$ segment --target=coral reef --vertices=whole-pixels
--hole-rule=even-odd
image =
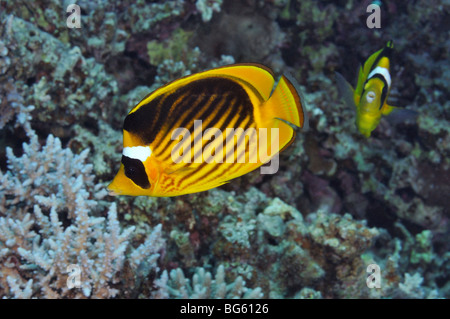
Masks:
[[[204,268],[198,268],[193,276],[190,284],[188,279],[186,279],[183,272],[180,268],[172,269],[169,276],[165,269],[160,278],[155,282],[159,289],[154,293],[153,297],[158,298],[189,298],[194,299],[217,298],[248,298],[253,299],[262,297],[261,288],[250,289],[246,288],[242,277],[237,277],[233,283],[229,284],[225,283],[225,270],[223,266],[219,266],[213,280],[210,272],[206,272]]]
[[[381,2],[381,29],[366,27],[368,1],[350,2],[276,0],[262,1],[198,0],[144,1],[76,1],[81,10],[81,28],[67,28],[67,1],[41,0],[30,2],[0,2],[0,298],[450,298],[450,199],[450,145],[449,38],[445,27],[450,7],[448,1]],[[288,72],[299,81],[310,120],[310,130],[297,132],[295,142],[280,154],[280,168],[276,175],[261,175],[255,171],[214,190],[174,198],[110,197],[105,188],[119,166],[122,149],[122,123],[128,111],[151,91],[182,76],[217,66],[242,62],[264,63],[278,75]],[[359,63],[392,39],[395,47],[391,63],[392,84],[389,101],[408,110],[384,118],[368,140],[359,134],[355,125],[355,111],[339,101],[333,72],[338,71],[347,79],[355,79]],[[381,269],[381,288],[367,287],[368,266],[375,264]]]
[[[116,203],[108,204],[102,201],[106,194],[103,184],[94,183],[95,176],[91,174],[93,165],[85,163],[88,156],[88,148],[76,156],[69,148],[62,148],[60,139],[49,135],[44,146],[39,145],[38,137],[30,125],[32,108],[19,104],[20,114],[18,121],[24,128],[30,142],[23,144],[23,154],[19,157],[15,156],[11,148],[7,148],[8,170],[5,174],[0,173],[0,190],[2,194],[0,225],[1,268],[0,275],[0,284],[6,295],[18,298],[40,297],[51,298],[70,297],[74,298],[85,297],[106,298],[116,296],[119,291],[113,286],[125,279],[121,277],[127,255],[130,271],[138,275],[141,264],[147,264],[148,271],[157,269],[156,262],[159,256],[159,252],[164,246],[164,241],[161,237],[161,225],[156,226],[146,241],[126,255],[131,234],[135,231],[134,225],[122,230],[118,220]],[[78,289],[73,289],[67,285],[70,266],[78,267],[77,272],[80,276]],[[104,210],[108,205],[107,218],[99,216]]]

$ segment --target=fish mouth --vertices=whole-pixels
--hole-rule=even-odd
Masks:
[[[118,188],[113,185],[114,183],[114,181],[112,182],[107,186],[108,194],[110,196],[116,196],[121,195],[122,192]]]
[[[108,189],[108,195],[111,196],[116,196],[120,195],[120,194],[112,190]]]

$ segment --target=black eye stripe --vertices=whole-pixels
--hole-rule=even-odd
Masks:
[[[369,79],[378,78],[383,82],[383,86],[381,94],[380,105],[379,109],[381,110],[381,109],[384,104],[385,100],[387,96],[388,86],[388,84],[385,78],[382,74],[376,73]]]
[[[124,166],[125,175],[132,180],[135,184],[144,189],[150,188],[150,183],[143,164],[140,160],[131,158],[126,156],[122,156],[122,160],[121,161]]]

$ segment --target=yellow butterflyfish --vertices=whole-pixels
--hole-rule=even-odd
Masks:
[[[275,80],[271,69],[259,64],[235,64],[209,70],[184,77],[167,84],[149,94],[133,108],[124,120],[123,131],[123,150],[121,163],[118,173],[108,187],[112,195],[120,195],[169,197],[209,190],[256,169],[269,161],[295,139],[295,127],[305,127],[307,123],[306,113],[295,80],[283,75],[274,89]]]

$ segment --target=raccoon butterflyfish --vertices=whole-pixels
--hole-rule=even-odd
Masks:
[[[359,131],[366,137],[370,137],[372,131],[376,128],[380,121],[382,115],[388,115],[396,108],[387,104],[387,98],[389,95],[391,85],[390,64],[390,58],[393,48],[393,41],[388,41],[385,47],[372,54],[359,69],[359,73],[357,85],[354,90],[341,74],[336,72],[337,83],[339,91],[345,103],[356,107],[356,124]]]
[[[275,88],[274,75],[270,69],[260,64],[236,64],[217,68],[184,77],[163,86],[148,95],[132,109],[125,119],[123,127],[123,151],[120,169],[108,188],[111,195],[142,195],[164,197],[175,196],[209,190],[254,170],[273,159],[295,139],[295,127],[307,127],[307,118],[302,99],[295,80],[288,76],[282,76]]]

